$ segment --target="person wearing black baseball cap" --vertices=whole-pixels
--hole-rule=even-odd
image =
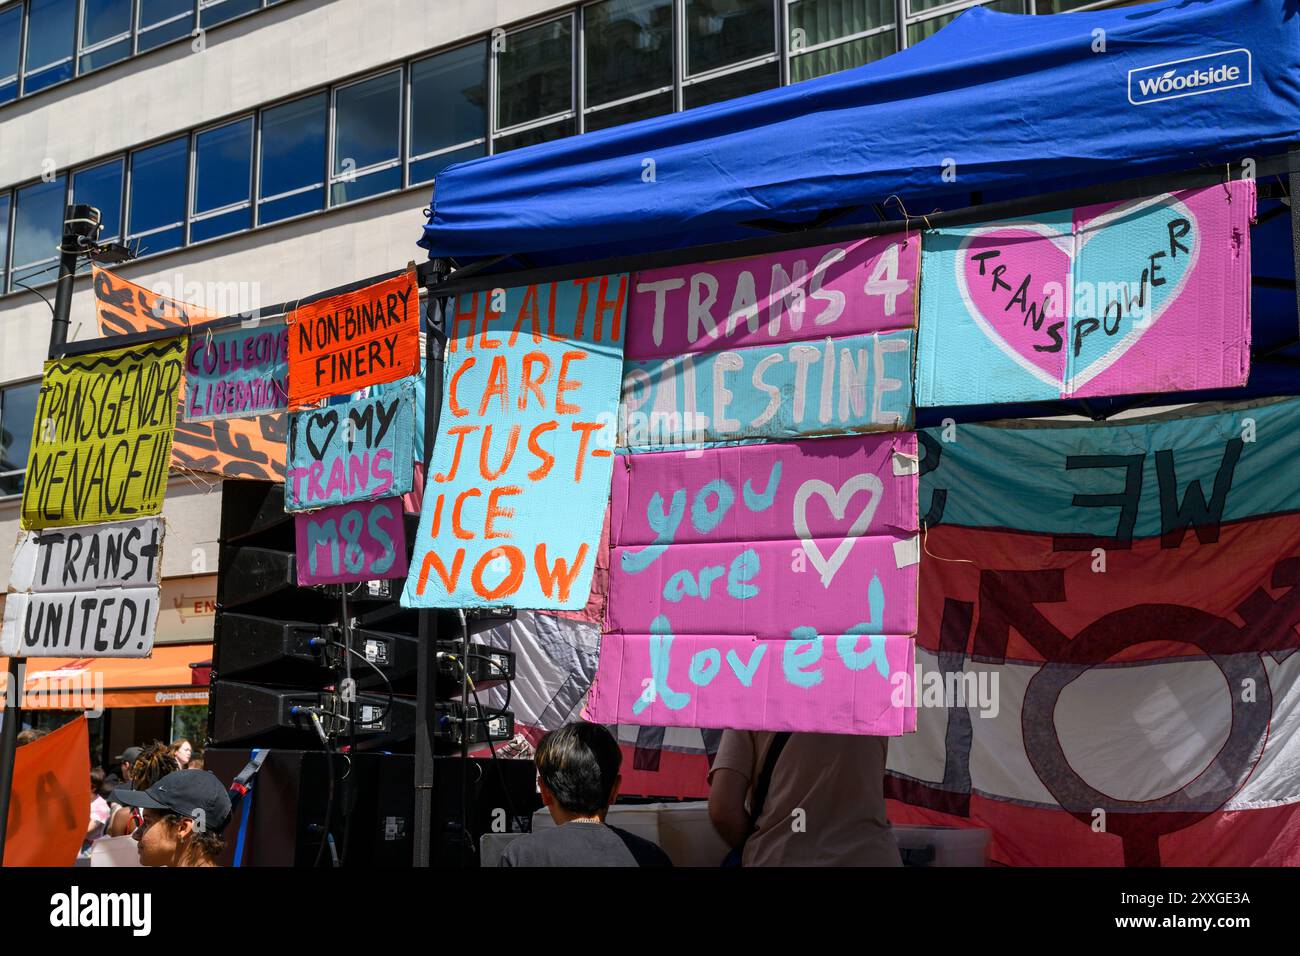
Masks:
[[[179,770],[168,774],[144,791],[120,789],[115,792],[116,799],[125,805],[141,808],[144,822],[132,834],[139,844],[138,853],[142,866],[213,867],[224,846],[221,832],[231,816],[231,805],[227,790],[213,773],[200,770]]]

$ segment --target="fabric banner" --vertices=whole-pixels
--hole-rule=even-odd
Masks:
[[[921,507],[929,521],[922,562],[917,676],[918,733],[890,746],[888,786],[893,822],[984,826],[992,829],[991,858],[1012,865],[1295,865],[1300,862],[1300,733],[1300,520],[1282,463],[1294,457],[1300,402],[1191,410],[1146,423],[960,426],[944,440],[943,428],[923,431]],[[1039,507],[1026,508],[1016,490],[1039,489]]]
[[[407,379],[399,387],[357,401],[293,413],[290,417],[288,464],[285,477],[285,511],[300,511],[336,504],[404,495],[412,489],[415,416],[413,380]]]
[[[160,513],[165,491],[184,360],[184,338],[178,337],[164,341],[46,362],[38,400],[22,504],[22,528],[40,528],[104,522]]]
[[[0,654],[11,656],[97,657],[144,656],[151,652],[159,607],[163,528],[162,518],[153,517],[93,526],[19,532],[0,633]]]
[[[916,448],[914,435],[903,433],[621,457],[612,494],[610,597],[598,676],[587,703],[593,719],[609,723],[898,735],[912,728],[915,718],[910,702],[891,693],[911,672],[917,589]]]
[[[194,324],[219,318],[220,314],[189,303],[158,294],[145,287],[129,281],[97,265],[92,263],[93,287],[100,331],[105,336],[166,329],[187,330]]]
[[[456,607],[506,605],[519,608],[576,610],[586,606],[610,483],[623,349],[628,276],[620,274],[460,295],[450,321],[443,405],[411,567],[401,600],[405,607]]]
[[[72,867],[83,843],[90,818],[89,759],[89,737],[85,715],[17,749],[15,755],[12,786],[3,863],[5,867]]]
[[[923,242],[916,402],[922,406],[1000,403],[1241,386],[1248,378],[1250,343],[1250,225],[1257,203],[1253,178],[1125,202],[1100,204],[972,227],[937,230]]]
[[[188,422],[183,407],[178,414],[170,463],[172,468],[213,473],[224,477],[276,481],[284,480],[286,416],[282,413],[260,415],[253,419],[228,419],[205,422]],[[96,266],[95,287],[100,333],[105,336],[145,331],[155,327],[151,309],[167,314],[165,309],[156,309],[148,304],[154,301],[154,294]],[[176,303],[176,311],[184,313],[186,326],[199,319],[206,321],[216,317],[188,303]],[[137,291],[122,292],[128,286]]]
[[[782,439],[904,427],[912,418],[911,371],[919,238],[901,233],[847,243],[727,261],[644,271],[634,277],[620,425],[620,444],[635,451],[761,438]]]
[[[193,423],[182,421],[177,423],[171,458],[171,467],[186,470],[212,473],[223,477],[273,481],[284,481],[288,414],[282,413],[260,415],[253,419],[231,419]]]
[[[287,331],[283,322],[264,326],[253,326],[191,338],[186,355],[186,399],[184,417],[188,422],[252,416],[284,409],[287,405]]]
[[[295,516],[297,579],[300,586],[405,577],[407,570],[406,538],[401,499],[384,500],[334,506]]]
[[[413,268],[395,278],[300,307],[288,316],[289,401],[291,409],[300,409],[329,397],[356,392],[368,386],[394,381],[419,373],[419,290]]]

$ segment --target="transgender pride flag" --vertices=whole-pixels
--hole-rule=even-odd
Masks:
[[[1201,405],[1153,417],[1101,423],[1021,422],[924,430],[920,512],[927,527],[920,590],[918,734],[891,741],[887,786],[893,823],[980,826],[992,829],[991,860],[1009,865],[1298,865],[1300,857],[1300,584],[1300,400],[1268,400],[1227,406]],[[959,687],[971,695],[958,707],[942,691]]]

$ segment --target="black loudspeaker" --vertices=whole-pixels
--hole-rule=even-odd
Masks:
[[[417,646],[413,635],[352,633],[352,655],[344,649],[344,618],[353,623],[359,615],[390,605],[394,599],[390,583],[311,587],[298,587],[294,514],[284,512],[283,484],[240,480],[224,482],[217,603],[209,708],[209,740],[216,744],[312,748],[321,744],[312,713],[316,713],[335,746],[355,740],[357,746],[409,750],[414,738],[414,676]],[[352,691],[357,695],[350,727],[347,719]],[[350,672],[355,685],[350,692],[343,678]]]
[[[309,709],[317,709],[325,733],[344,743],[354,734],[358,747],[373,747],[394,740],[406,740],[414,737],[415,705],[411,699],[359,692],[356,696],[356,717],[350,730],[340,708],[338,695],[329,691],[315,691],[299,688],[279,688],[226,680],[213,683],[210,689],[210,733],[213,740],[222,744],[244,742],[261,747],[288,746],[310,747],[322,743]]]
[[[223,866],[234,866],[242,835],[241,866],[313,867],[320,854],[322,866],[330,866],[333,858],[327,843],[321,854],[331,771],[334,779],[335,794],[329,829],[341,865],[348,868],[410,868],[413,858],[413,756],[378,752],[328,756],[322,750],[271,750],[255,778],[251,793],[242,799],[223,835],[226,845],[220,861]],[[251,757],[249,748],[209,747],[205,753],[205,767],[228,786]]]
[[[480,758],[463,759],[448,757],[435,759],[434,780],[434,819],[438,828],[435,832],[431,855],[434,866],[454,867],[477,866],[479,841],[485,832],[517,832],[531,825],[531,815],[543,805],[536,787],[536,769],[532,759]],[[468,775],[468,840],[464,839],[461,827],[463,782],[466,771]]]

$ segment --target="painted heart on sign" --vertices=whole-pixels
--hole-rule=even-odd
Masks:
[[[958,248],[955,271],[958,291],[969,314],[992,343],[1034,378],[1070,394],[1119,360],[1178,298],[1194,268],[1200,247],[1198,221],[1185,204],[1166,195],[1125,202],[1090,218],[1075,218],[1072,235],[1049,223],[1024,221],[970,229]],[[1148,254],[1168,248],[1168,217],[1137,215],[1158,204],[1192,223],[1183,243],[1190,247],[1190,254],[1160,261],[1162,285],[1146,287],[1148,313],[1145,318],[1127,320],[1124,334],[1108,335],[1098,330],[1084,337],[1084,348],[1067,377],[1067,357],[1073,345],[1074,308],[1086,281],[1094,284],[1090,298],[1099,314],[1105,306],[1102,294],[1139,281]],[[1027,276],[1032,277],[1024,294],[1024,301],[1045,310],[1037,330],[1013,298]],[[1047,329],[1068,319],[1055,352],[1043,349],[1058,344]],[[1054,301],[1055,289],[1065,296],[1066,302]],[[1012,287],[997,286],[995,278]]]
[[[305,438],[310,452],[317,461],[323,460],[324,455],[338,428],[339,422],[337,412],[332,410],[322,413],[311,413],[305,429]],[[318,428],[326,432],[324,440],[318,443],[315,438],[314,430]]]
[[[868,528],[881,499],[882,483],[878,477],[868,472],[850,477],[838,490],[828,483],[817,479],[806,480],[797,490],[793,504],[794,529],[804,551],[820,574],[821,586],[828,589],[835,575],[848,556],[855,542]],[[858,492],[869,491],[870,497],[829,559],[824,556],[810,532],[807,517],[807,501],[814,495],[822,497],[836,520],[844,519],[850,501]]]

